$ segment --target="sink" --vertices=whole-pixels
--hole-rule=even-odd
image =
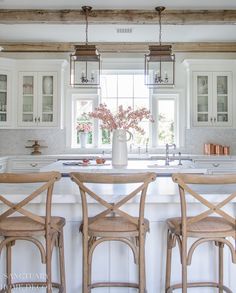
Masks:
[[[155,155],[150,155],[150,160],[165,160],[166,157],[165,154],[159,154]],[[181,160],[184,161],[182,160],[187,160],[192,161],[192,157],[191,159],[190,155],[186,154],[181,154]],[[171,161],[172,160],[178,160],[179,156],[178,154],[175,154],[175,156],[172,156],[172,154],[169,155]]]
[[[169,165],[165,165],[165,159],[158,159],[154,164],[150,164],[146,166],[149,168],[192,168],[193,166],[193,164],[191,160],[181,160],[182,164],[183,165],[179,165],[179,161],[178,159],[174,160],[171,160],[169,163]]]

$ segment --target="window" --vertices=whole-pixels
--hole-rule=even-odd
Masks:
[[[108,71],[101,76],[101,94],[100,99],[101,103],[105,103],[112,112],[116,112],[119,105],[123,105],[125,109],[129,106],[135,109],[143,107],[150,108],[149,103],[149,90],[144,84],[144,77],[142,71],[138,72],[118,71]],[[133,143],[137,145],[145,145],[150,136],[149,131],[150,126],[148,121],[144,121],[139,124],[145,131],[145,135],[140,135],[139,133],[132,131],[133,135]],[[111,136],[109,132],[104,130],[100,130],[99,141],[102,146],[110,145],[111,141]]]
[[[177,117],[177,107],[179,98],[177,94],[162,94],[153,96],[153,111],[155,118],[154,126],[153,129],[154,145],[158,147],[165,146],[166,143],[172,144],[174,143],[178,145],[179,143],[178,137],[178,133],[179,125]]]
[[[95,137],[94,136],[94,127],[93,122],[88,116],[83,114],[93,111],[94,107],[94,99],[90,98],[83,97],[83,98],[79,95],[75,94],[73,96],[72,111],[73,109],[72,122],[72,147],[80,147],[80,138],[79,132],[85,130],[87,134],[86,142],[88,146],[93,146]],[[89,131],[86,130],[89,129]]]
[[[126,70],[115,71],[110,70],[105,72],[101,76],[101,87],[99,91],[99,95],[95,94],[83,94],[76,89],[72,94],[72,114],[70,119],[72,123],[71,141],[70,145],[74,148],[80,148],[79,133],[75,126],[79,123],[89,123],[93,129],[87,135],[87,148],[111,148],[111,133],[106,130],[101,130],[99,126],[99,121],[95,119],[94,121],[82,114],[93,111],[96,106],[101,103],[105,103],[113,112],[117,111],[119,105],[126,107],[130,106],[134,109],[144,107],[151,109],[155,122],[144,121],[139,124],[145,131],[145,135],[133,132],[133,136],[132,143],[136,149],[143,147],[147,144],[151,147],[156,148],[160,148],[164,147],[166,143],[174,143],[178,146],[183,144],[184,121],[185,119],[184,115],[180,117],[178,114],[180,105],[184,112],[184,104],[181,97],[182,93],[169,89],[163,89],[157,94],[150,91],[144,84],[144,77],[142,71],[131,71]]]

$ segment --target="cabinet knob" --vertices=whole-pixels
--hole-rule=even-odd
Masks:
[[[213,122],[213,118],[211,116],[210,120],[211,124]]]
[[[37,118],[35,116],[34,120],[36,124],[37,121]]]
[[[216,117],[214,117],[214,122],[216,122]]]
[[[40,117],[38,117],[38,122],[40,122]]]
[[[30,165],[33,167],[35,167],[39,164],[35,163],[32,163]]]
[[[219,167],[221,165],[218,163],[213,163],[213,165],[212,163],[213,167]]]

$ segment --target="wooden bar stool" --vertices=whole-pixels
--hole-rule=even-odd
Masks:
[[[1,293],[5,292],[10,293],[13,288],[26,287],[46,287],[46,292],[51,293],[53,287],[58,288],[60,293],[66,293],[64,259],[63,227],[65,224],[65,219],[60,217],[55,217],[51,216],[52,193],[54,184],[62,176],[57,172],[48,172],[44,173],[18,174],[4,173],[0,175],[0,188],[4,184],[15,184],[10,187],[14,190],[14,188],[25,190],[35,189],[30,195],[27,195],[21,200],[18,203],[12,202],[10,198],[2,195],[0,195],[0,200],[6,207],[5,211],[0,214],[0,236],[5,237],[0,243],[0,254],[5,246],[6,248],[6,267],[7,283],[5,289],[1,290]],[[42,263],[46,265],[46,278],[45,282],[13,282],[12,277],[12,268],[11,264],[12,256],[12,248],[17,240],[23,240],[28,241],[36,245],[40,253]],[[59,250],[60,272],[60,283],[52,283],[51,261],[52,253],[55,246],[58,246]],[[27,205],[39,196],[43,196],[46,195],[46,202],[45,213],[43,216],[32,212],[27,209]],[[43,241],[39,240],[39,236],[42,236],[45,240]]]
[[[172,179],[178,184],[180,197],[181,209],[181,217],[171,218],[167,220],[168,227],[167,244],[166,284],[166,293],[169,293],[176,289],[182,289],[181,293],[187,293],[187,288],[200,287],[205,287],[218,288],[219,293],[227,292],[234,293],[230,289],[223,284],[223,251],[224,245],[228,246],[231,252],[233,263],[236,263],[236,255],[235,248],[231,240],[235,241],[236,235],[235,229],[236,227],[236,219],[223,209],[236,197],[236,187],[231,185],[236,183],[236,175],[208,175],[186,174],[173,174]],[[191,263],[192,257],[195,250],[199,245],[208,242],[213,242],[219,249],[219,275],[218,282],[203,282],[187,283],[187,268]],[[171,273],[171,261],[172,249],[178,244],[181,258],[182,270],[182,283],[173,285],[170,285]],[[216,185],[218,185],[221,192],[224,191],[225,195],[222,195],[222,201],[217,203],[213,203],[206,199],[207,197],[197,191],[200,190],[207,190]],[[200,203],[206,210],[193,216],[188,216],[188,207],[186,199],[186,195],[194,198],[196,202]],[[188,238],[195,238],[194,242],[189,245]],[[214,214],[218,216],[210,216]]]
[[[148,220],[144,218],[144,211],[146,194],[149,183],[156,179],[156,173],[134,174],[121,174],[117,175],[111,174],[99,174],[77,173],[70,173],[71,178],[79,187],[82,201],[83,217],[83,221],[81,227],[81,231],[83,235],[83,293],[91,292],[91,289],[101,287],[128,287],[137,288],[140,293],[146,292],[145,275],[145,239],[146,233],[149,229],[149,224]],[[120,241],[128,245],[133,252],[135,261],[139,269],[139,279],[138,283],[119,282],[103,282],[91,283],[91,277],[92,257],[95,247],[105,241]],[[121,193],[125,191],[125,186],[134,182],[136,187],[132,186],[132,191],[127,194],[120,194],[120,200],[116,201],[112,198],[107,202],[102,195],[97,194],[94,190],[98,184],[103,184],[122,185]],[[139,206],[138,217],[133,216],[125,212],[121,209],[127,202],[137,196],[139,196]],[[106,209],[104,211],[92,217],[89,217],[89,207],[87,203],[87,196],[89,196]]]

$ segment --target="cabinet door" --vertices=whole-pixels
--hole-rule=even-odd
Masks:
[[[8,72],[6,71],[0,71],[0,126],[8,126],[10,123],[10,84],[9,86],[10,80],[10,76]]]
[[[56,126],[57,124],[57,73],[55,72],[43,72],[45,73],[39,72],[38,75],[38,125],[41,126]]]
[[[193,72],[193,125],[196,126],[211,126],[213,122],[212,111],[212,74],[208,72]]]
[[[232,88],[231,90],[232,84],[232,73],[228,72],[216,72],[214,73],[213,74],[213,98],[214,96],[213,105],[214,121],[215,125],[220,126],[231,126],[232,124]]]
[[[19,104],[18,109],[19,113],[18,118],[19,119],[18,124],[21,126],[37,126],[38,121],[37,112],[37,73],[31,72],[20,72],[19,75]]]

